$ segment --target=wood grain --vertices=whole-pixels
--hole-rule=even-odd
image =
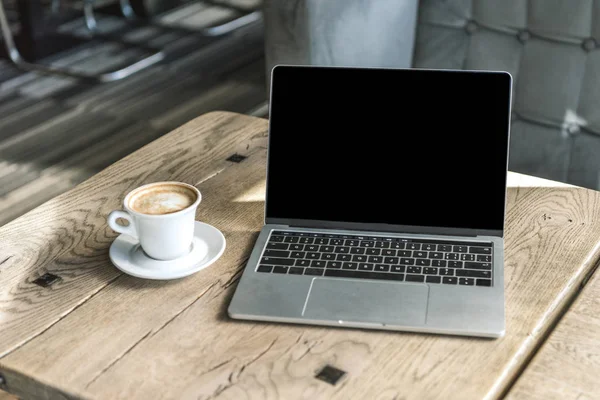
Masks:
[[[576,301],[560,321],[556,328],[550,335],[509,393],[507,399],[579,399],[600,399],[600,272],[597,270],[578,296]]]
[[[0,391],[0,400],[17,400],[19,399],[15,396],[9,393],[2,391]]]
[[[37,209],[0,230],[0,242],[11,257],[7,262],[8,285],[2,280],[1,316],[12,328],[0,327],[0,373],[13,377],[6,380],[12,392],[34,396],[41,386],[58,395],[93,398],[293,399],[297,398],[384,399],[475,399],[500,397],[557,319],[599,257],[600,217],[600,193],[576,187],[539,187],[530,181],[508,190],[505,255],[507,335],[499,340],[234,321],[226,317],[226,309],[263,220],[266,120],[228,114],[210,114],[196,120],[122,160],[65,195]],[[221,228],[227,239],[227,251],[219,261],[201,273],[174,282],[151,282],[119,274],[107,259],[107,249],[114,237],[103,220],[110,210],[117,208],[124,194],[134,186],[168,177],[196,184],[204,195],[197,218]],[[315,379],[315,374],[328,363],[347,372],[337,386]],[[31,277],[49,269],[66,278],[50,288],[42,289],[30,284]],[[237,165],[223,160],[234,151],[249,157]],[[13,387],[11,383],[25,377],[34,382]],[[44,236],[32,227],[44,227]],[[517,185],[524,180],[514,174]]]

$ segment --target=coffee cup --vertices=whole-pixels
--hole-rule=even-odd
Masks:
[[[159,260],[172,260],[185,255],[191,250],[194,234],[196,210],[201,200],[201,195],[198,189],[191,185],[180,182],[156,182],[139,187],[133,190],[126,195],[123,202],[124,211],[117,210],[110,213],[108,217],[108,225],[117,232],[132,236],[138,240],[143,250],[149,257]],[[128,221],[129,225],[122,225],[116,222],[120,218]]]

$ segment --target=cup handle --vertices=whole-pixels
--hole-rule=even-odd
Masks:
[[[133,237],[137,239],[138,237],[135,225],[133,219],[130,214],[126,212],[117,210],[110,213],[108,217],[108,224],[115,232],[126,234]],[[126,219],[129,223],[128,227],[117,223],[118,218]]]

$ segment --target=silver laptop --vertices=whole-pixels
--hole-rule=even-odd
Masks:
[[[229,316],[237,319],[491,337],[501,337],[505,332],[503,247],[512,79],[506,72],[328,67],[279,65],[272,70],[265,221],[228,309]]]

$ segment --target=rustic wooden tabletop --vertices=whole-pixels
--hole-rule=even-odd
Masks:
[[[284,324],[243,322],[229,319],[225,311],[263,221],[267,120],[229,113],[207,113],[118,162],[77,187],[0,228],[0,363],[1,389],[26,398],[164,398],[225,399],[364,398],[468,399],[497,398],[506,394],[568,306],[600,258],[600,192],[510,173],[507,205],[505,252],[506,335],[499,340]],[[123,274],[110,263],[107,251],[116,234],[106,225],[107,214],[120,207],[124,194],[143,183],[174,179],[196,185],[204,195],[196,218],[216,226],[226,235],[227,249],[219,261],[193,276],[173,281],[148,281]],[[335,385],[315,377],[327,364],[346,372]],[[542,365],[549,345],[545,345],[533,364]]]

